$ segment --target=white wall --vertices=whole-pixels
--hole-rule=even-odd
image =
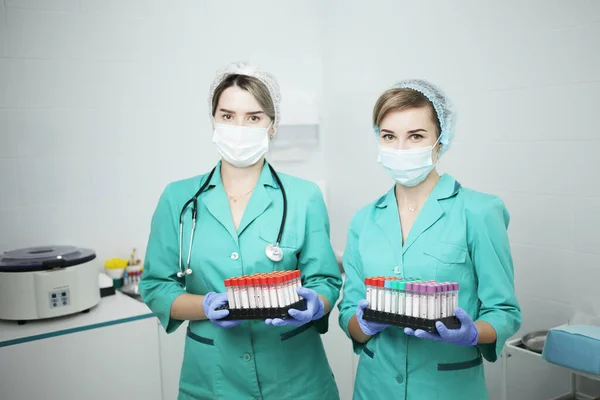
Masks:
[[[266,68],[278,78],[283,92],[282,108],[286,106],[286,94],[298,90],[321,95],[321,37],[319,29],[307,29],[306,21],[319,21],[321,13],[317,1],[285,3],[274,0],[262,2],[259,8],[252,2],[96,0],[7,0],[0,3],[0,209],[0,252],[18,247],[52,243],[72,244],[95,249],[100,259],[127,257],[133,246],[144,253],[149,226],[149,220],[161,191],[168,182],[208,171],[218,158],[212,143],[207,101],[208,88],[218,68],[234,60],[248,60]],[[309,179],[324,179],[323,156],[319,149],[308,162],[276,165],[281,170]]]
[[[459,111],[457,139],[441,166],[468,187],[501,195],[513,216],[510,232],[514,252],[517,288],[523,311],[523,332],[564,323],[576,308],[595,292],[600,273],[600,218],[599,158],[600,138],[596,114],[600,104],[600,6],[599,0],[551,1],[356,1],[330,0],[326,2],[149,0],[0,0],[0,251],[45,243],[73,244],[94,248],[101,259],[128,255],[132,246],[144,251],[151,212],[165,183],[208,170],[217,158],[210,139],[206,94],[216,68],[234,59],[247,59],[263,66],[278,76],[284,94],[299,90],[315,92],[321,101],[323,145],[306,163],[276,164],[278,169],[310,179],[326,179],[334,246],[342,249],[351,214],[389,188],[390,182],[376,162],[370,117],[377,95],[398,79],[422,76],[442,86],[453,97]],[[498,393],[500,367],[487,365],[491,392]]]
[[[334,245],[342,248],[350,219],[354,212],[389,189],[391,183],[378,164],[371,126],[371,112],[378,95],[398,80],[411,77],[426,78],[440,85],[453,99],[458,109],[457,136],[452,148],[442,161],[442,168],[468,187],[501,195],[512,215],[510,231],[515,263],[517,290],[523,313],[522,332],[548,328],[566,322],[577,307],[594,296],[598,299],[598,283],[600,279],[600,181],[598,177],[600,140],[597,115],[600,104],[600,1],[455,1],[451,2],[377,1],[368,2],[336,0],[325,2],[324,48],[336,50],[323,52],[324,146],[330,164],[329,201],[336,206],[331,210]],[[497,364],[487,366],[490,391],[498,399],[501,367]]]
[[[72,244],[95,249],[101,261],[114,257],[127,257],[133,246],[144,254],[151,216],[161,191],[168,182],[208,171],[217,159],[211,137],[207,100],[209,86],[218,68],[234,60],[247,60],[262,66],[277,77],[282,91],[282,110],[290,110],[289,100],[300,92],[320,99],[322,87],[321,11],[318,0],[298,2],[262,1],[260,6],[248,1],[98,0],[0,0],[0,251],[42,244]],[[352,390],[351,349],[334,316],[324,341],[343,399],[350,399]],[[326,193],[324,153],[318,148],[305,162],[273,163],[278,170],[319,182]],[[162,354],[162,363],[173,366],[182,360],[174,337],[170,340],[169,354]],[[175,380],[164,382],[166,395],[176,395]]]

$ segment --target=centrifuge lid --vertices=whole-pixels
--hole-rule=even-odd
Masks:
[[[72,266],[84,263],[94,259],[96,256],[93,250],[78,248],[71,246],[43,246],[41,247],[33,247],[15,250],[6,252],[0,256],[0,272],[31,272],[47,270]]]

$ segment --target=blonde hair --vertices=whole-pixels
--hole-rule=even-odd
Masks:
[[[275,108],[268,89],[259,79],[245,75],[233,74],[228,76],[216,87],[212,100],[212,115],[215,115],[219,99],[223,92],[230,87],[238,87],[249,92],[257,101],[266,115],[270,117],[273,121],[275,118]]]
[[[378,99],[373,110],[373,124],[379,128],[381,122],[390,112],[403,110],[411,108],[419,108],[426,107],[430,109],[432,120],[436,126],[437,136],[441,135],[441,128],[440,123],[432,103],[425,95],[418,91],[406,88],[395,88],[385,91]]]

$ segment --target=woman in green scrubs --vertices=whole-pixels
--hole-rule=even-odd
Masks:
[[[449,174],[438,175],[435,167],[439,159],[448,149],[454,135],[455,112],[450,101],[439,88],[423,80],[409,80],[400,82],[382,94],[374,106],[373,123],[379,146],[378,161],[395,182],[390,191],[357,212],[351,221],[343,263],[346,276],[342,300],[339,305],[341,326],[352,340],[355,352],[360,354],[353,399],[464,400],[483,400],[488,398],[482,360],[496,361],[507,339],[517,332],[521,324],[520,307],[514,292],[513,265],[507,232],[509,215],[502,200],[495,196],[466,189]],[[454,311],[461,324],[460,329],[448,329],[438,321],[436,334],[363,320],[363,311],[368,305],[365,294],[365,277],[394,276],[402,277],[418,277],[424,280],[459,283],[458,307]]]
[[[180,382],[179,399],[332,399],[339,399],[339,394],[319,335],[327,332],[329,311],[338,299],[341,282],[341,275],[330,243],[328,215],[321,192],[316,184],[272,170],[264,157],[279,122],[280,93],[277,83],[270,75],[242,63],[236,63],[218,72],[209,93],[209,112],[214,125],[213,141],[222,157],[213,172],[169,184],[161,195],[153,217],[145,261],[145,271],[139,287],[143,300],[157,316],[168,334],[175,331],[183,321],[189,320]],[[306,311],[289,310],[290,318],[261,321],[223,321],[230,311],[216,309],[227,302],[224,284],[226,278],[265,272],[297,269],[301,271],[302,287],[296,292],[308,302]],[[283,259],[274,261],[267,256],[267,246],[277,242],[284,210],[283,190],[287,201],[285,224],[278,247]],[[203,187],[196,201],[190,199]]]

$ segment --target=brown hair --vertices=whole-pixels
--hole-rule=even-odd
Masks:
[[[390,112],[413,108],[418,108],[427,107],[430,109],[432,120],[436,126],[437,134],[438,138],[441,133],[441,126],[432,103],[425,95],[418,91],[406,88],[394,88],[386,91],[379,97],[374,107],[373,114],[373,124],[379,127],[382,121]]]
[[[275,110],[272,98],[266,86],[258,79],[250,76],[235,74],[233,74],[226,77],[215,89],[212,100],[212,115],[215,115],[219,99],[223,91],[231,87],[235,86],[247,91],[255,98],[267,116],[269,116],[273,121],[275,118]]]

